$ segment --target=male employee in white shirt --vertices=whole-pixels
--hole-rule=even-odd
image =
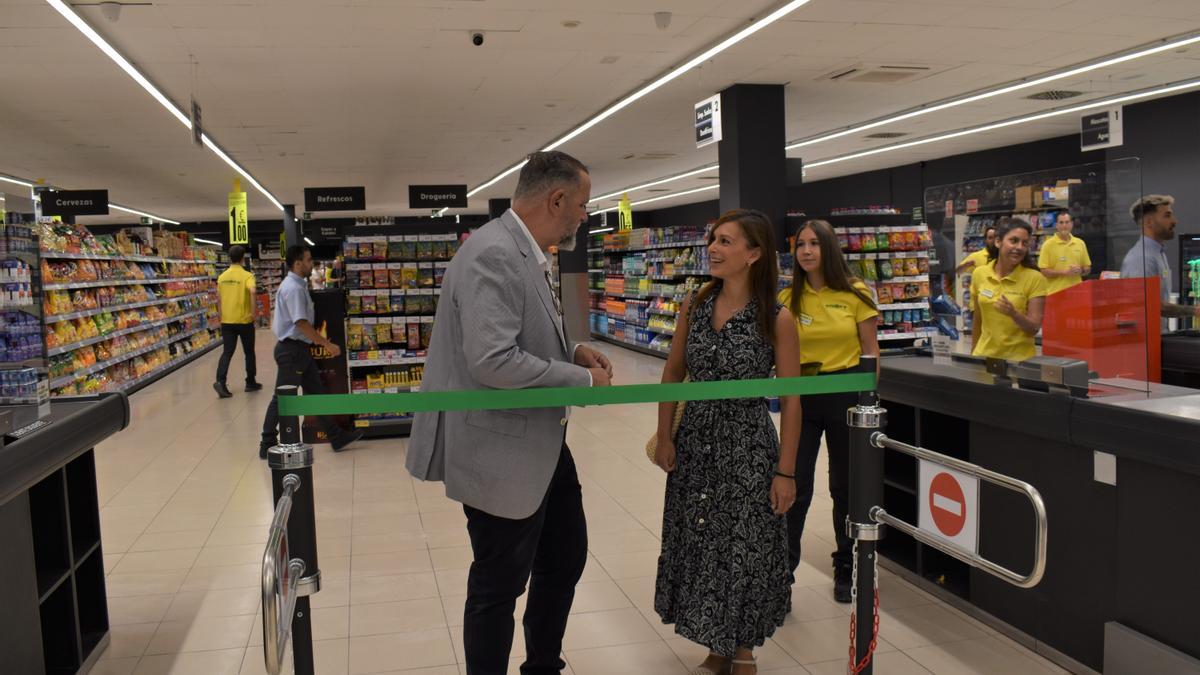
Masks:
[[[286,263],[289,271],[277,290],[271,330],[279,341],[273,351],[278,369],[275,390],[284,385],[300,386],[305,394],[324,394],[318,368],[311,353],[312,345],[320,346],[336,357],[342,350],[314,328],[314,307],[306,281],[314,268],[310,249],[303,245],[293,245],[286,250]],[[278,410],[278,395],[273,395],[265,416],[259,453],[260,458],[266,458],[268,449],[277,444]],[[348,432],[338,427],[329,417],[319,417],[318,421],[335,451],[339,452],[362,437],[363,432],[358,430]]]

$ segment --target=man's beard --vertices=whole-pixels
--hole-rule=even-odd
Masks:
[[[558,242],[557,246],[558,250],[570,252],[576,250],[577,240],[577,235],[572,235]]]

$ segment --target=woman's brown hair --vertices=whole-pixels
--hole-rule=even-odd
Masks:
[[[1023,229],[1029,234],[1029,247],[1025,257],[1021,262],[1022,266],[1035,270],[1039,269],[1033,255],[1034,237],[1033,229],[1030,223],[1023,219],[1015,217],[1005,217],[998,222],[996,228],[996,235],[993,246],[988,248],[988,262],[997,261],[1001,242],[1013,229]]]
[[[723,224],[736,222],[748,240],[749,247],[759,249],[761,253],[750,269],[752,296],[758,301],[759,309],[757,318],[761,334],[773,343],[775,335],[775,299],[778,282],[778,261],[773,227],[768,216],[760,211],[751,209],[733,209],[721,215],[710,229],[707,238],[707,245],[711,245],[715,239],[715,232]],[[710,283],[702,287],[693,300],[691,306],[698,306],[719,287],[717,283]]]
[[[834,290],[852,293],[873,309],[877,308],[870,294],[855,287],[855,283],[863,283],[862,280],[852,275],[843,255],[837,236],[832,226],[824,220],[810,220],[805,222],[797,233],[792,252],[794,258],[799,239],[799,234],[805,229],[811,229],[817,236],[821,254],[821,271],[824,278],[825,285]],[[789,309],[795,317],[799,317],[802,311],[803,290],[807,282],[807,276],[797,263],[794,268]]]

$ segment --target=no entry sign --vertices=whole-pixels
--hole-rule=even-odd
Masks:
[[[919,524],[920,529],[974,552],[978,550],[978,479],[933,462],[921,460],[919,468]]]

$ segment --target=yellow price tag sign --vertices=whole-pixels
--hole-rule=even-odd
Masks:
[[[249,244],[247,201],[247,196],[245,192],[240,191],[240,186],[235,185],[235,191],[228,194],[229,232],[229,238],[230,244]]]
[[[627,195],[623,195],[618,207],[619,219],[619,231],[625,231],[633,229],[632,207]]]

